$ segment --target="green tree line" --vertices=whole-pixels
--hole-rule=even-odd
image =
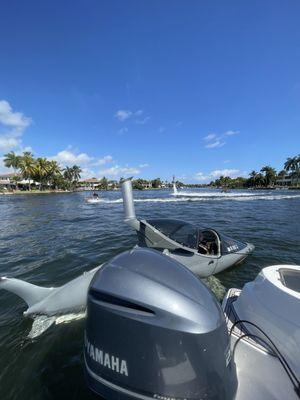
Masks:
[[[23,155],[17,155],[12,151],[4,155],[4,165],[9,168],[13,168],[15,175],[13,179],[14,184],[18,187],[18,183],[23,179],[28,180],[28,189],[31,190],[32,184],[33,182],[37,182],[40,190],[50,189],[58,189],[69,190],[75,188],[80,178],[81,168],[76,165],[69,167],[61,168],[57,162],[43,157],[35,158],[31,152],[24,152]]]
[[[261,168],[259,172],[254,170],[249,174],[249,178],[239,177],[235,178],[231,178],[227,176],[222,176],[209,184],[212,186],[231,187],[273,187],[277,180],[284,179],[287,175],[292,181],[292,183],[298,186],[300,179],[300,155],[298,155],[294,157],[290,157],[285,161],[284,167],[281,171],[277,172],[276,169],[268,165]]]

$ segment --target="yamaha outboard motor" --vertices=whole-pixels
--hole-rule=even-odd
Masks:
[[[194,275],[186,268],[177,262],[155,250],[138,248],[123,253],[115,257],[96,273],[91,283],[88,294],[85,340],[85,369],[88,386],[96,393],[107,399],[159,399],[163,400],[184,399],[226,400],[234,399],[237,387],[235,364],[231,358],[229,338],[223,312],[211,291]]]

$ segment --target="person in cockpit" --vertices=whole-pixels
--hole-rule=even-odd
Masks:
[[[199,235],[198,246],[198,253],[206,255],[210,254],[209,253],[209,248],[208,243],[204,238],[203,234],[200,231]]]
[[[217,255],[218,253],[218,246],[216,240],[216,238],[206,237],[205,238],[204,232],[200,232],[199,234],[198,247],[198,253],[205,255]]]

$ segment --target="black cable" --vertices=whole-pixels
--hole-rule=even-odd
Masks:
[[[253,326],[267,338],[272,345],[276,351],[282,358],[286,364],[288,369],[289,369],[291,374],[299,386],[300,386],[300,383],[298,379],[294,373],[291,369],[289,365],[285,359],[280,352],[280,351],[273,341],[272,340],[259,326],[252,322],[247,320],[237,320],[232,326],[230,331],[230,335],[231,335],[236,325],[243,323],[245,323]]]
[[[247,323],[253,326],[267,338],[272,345],[273,349],[270,345],[266,340],[262,338],[257,335],[249,333],[246,333],[239,337],[235,343],[233,350],[233,358],[235,351],[236,347],[241,340],[246,337],[255,338],[263,343],[274,352],[279,361],[286,372],[293,386],[298,398],[300,398],[300,383],[298,379],[288,363],[275,344],[269,336],[258,326],[250,321],[244,320],[237,320],[232,326],[230,330],[230,337],[234,329],[237,324]]]

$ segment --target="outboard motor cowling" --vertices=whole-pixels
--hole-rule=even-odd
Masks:
[[[224,317],[220,306],[208,288],[184,266],[157,251],[143,248],[138,248],[118,255],[100,269],[93,278],[88,293],[85,341],[85,366],[88,385],[95,392],[107,399],[127,399],[131,398],[168,400],[181,399],[229,400],[234,398],[237,386],[235,366],[231,358],[229,339]]]

